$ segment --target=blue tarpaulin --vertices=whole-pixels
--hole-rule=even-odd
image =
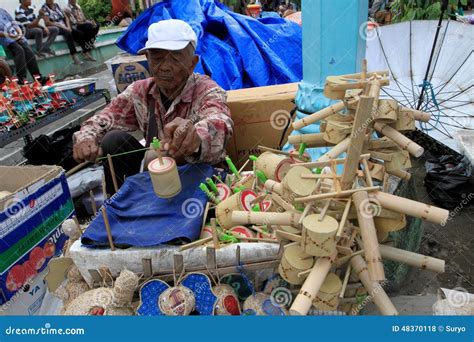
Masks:
[[[272,17],[257,19],[235,13],[217,1],[213,0],[166,0],[153,6],[144,12],[137,18],[117,41],[118,46],[129,53],[136,54],[146,43],[148,26],[161,20],[172,19],[179,19],[187,22],[193,27],[199,39],[197,53],[202,58],[196,68],[196,72],[209,75],[213,79],[223,88],[227,90],[287,83],[302,81],[302,28],[295,23],[285,19]]]
[[[128,178],[117,194],[106,202],[106,211],[110,223],[114,244],[120,247],[127,247],[131,246],[144,247],[155,246],[180,239],[190,241],[197,239],[200,234],[204,208],[207,202],[206,196],[199,188],[199,184],[214,174],[214,168],[206,164],[188,164],[178,168],[182,186],[182,191],[176,196],[170,199],[162,199],[156,195],[148,172],[141,173]],[[108,240],[102,215],[98,215],[91,223],[84,233],[81,240],[83,245],[91,247],[108,246]]]

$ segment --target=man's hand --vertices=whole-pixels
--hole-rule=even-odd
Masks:
[[[164,149],[168,151],[169,155],[174,158],[178,158],[192,155],[199,150],[201,140],[191,120],[179,118],[178,117],[164,127],[165,140],[164,145]]]
[[[47,27],[43,27],[44,35],[47,36],[49,35],[49,29]]]
[[[73,147],[73,157],[76,161],[80,163],[86,161],[94,162],[102,153],[101,149],[100,149],[95,140],[86,140],[75,144]]]

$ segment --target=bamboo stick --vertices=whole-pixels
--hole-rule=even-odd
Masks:
[[[349,279],[352,268],[350,264],[347,267],[345,274],[341,291],[339,295],[339,298],[343,298]]]
[[[370,195],[370,197],[376,200],[383,207],[390,210],[423,219],[436,224],[444,224],[449,217],[449,211],[447,210],[436,207],[412,200],[378,191]]]
[[[371,281],[380,281],[385,280],[384,268],[379,248],[375,226],[372,213],[366,207],[370,204],[367,192],[363,191],[353,193],[352,197],[357,211],[358,220],[365,251],[365,259],[368,265],[368,269]]]
[[[79,171],[83,168],[87,166],[91,162],[87,161],[77,165],[68,171],[66,173],[66,177],[68,177],[74,174]]]
[[[364,170],[363,170],[365,175],[367,186],[371,187],[374,186],[371,174],[370,173],[369,167],[366,159],[362,159],[362,162]]]
[[[216,249],[218,249],[222,246],[220,246],[218,234],[216,224],[216,219],[214,218],[211,219],[212,235],[214,247]]]
[[[347,190],[351,188],[354,182],[358,168],[360,159],[362,152],[368,125],[371,121],[371,111],[374,101],[374,97],[361,96],[358,106],[350,138],[350,144],[347,151],[347,156],[344,165],[344,170],[341,182],[342,190]]]
[[[304,118],[293,123],[293,130],[299,130],[316,122],[324,119],[339,112],[345,108],[345,103],[341,101],[340,102],[325,108]]]
[[[345,224],[347,220],[352,202],[352,199],[349,198],[344,209],[339,225],[338,230],[336,234],[336,238],[338,239],[341,237]]]
[[[108,217],[106,211],[105,207],[102,207],[101,210],[104,221],[106,232],[108,238],[109,244],[111,251],[115,251],[115,248],[111,231],[111,229]]]
[[[279,238],[291,241],[300,243],[302,241],[302,237],[299,235],[290,233],[280,230],[276,230],[276,236]]]
[[[412,155],[417,158],[421,156],[424,152],[424,148],[414,142],[393,128],[385,124],[377,122],[373,127],[379,132],[390,138],[402,148],[408,151]]]
[[[364,254],[365,252],[366,251],[362,249],[362,250],[357,251],[349,255],[344,256],[337,259],[336,260],[334,264],[336,268],[341,266],[350,261],[354,256]]]
[[[90,189],[89,193],[91,201],[91,204],[93,211],[94,216],[97,215],[97,206],[95,201],[95,197],[93,191],[91,190]]]
[[[324,140],[324,133],[314,133],[312,134],[290,135],[288,138],[288,143],[293,145],[300,144],[304,143],[307,144],[307,147],[326,147],[335,145],[331,143]]]
[[[354,270],[360,279],[362,283],[368,292],[368,293],[373,300],[375,304],[383,315],[398,315],[398,312],[383,288],[379,283],[370,279],[366,264],[362,257],[360,255],[354,256],[351,260],[351,265]]]
[[[425,122],[429,122],[430,118],[431,120],[431,115],[428,113],[401,106],[401,109],[409,111],[413,113],[415,120]]]
[[[116,193],[118,190],[118,186],[115,172],[113,163],[112,158],[110,154],[108,154],[107,157],[108,162],[111,175],[115,191]]]
[[[402,179],[407,181],[411,179],[411,173],[408,172],[404,170],[399,169],[397,170],[385,171],[390,174],[398,177]]]
[[[355,189],[345,190],[338,192],[333,192],[314,195],[309,196],[295,199],[295,202],[299,203],[300,202],[307,202],[325,199],[329,198],[333,198],[346,197],[351,195],[359,191],[373,191],[380,190],[380,186],[375,186],[371,187],[367,187]]]
[[[211,236],[206,238],[198,240],[195,241],[182,246],[179,249],[179,251],[182,251],[199,246],[200,246],[213,240],[213,237]]]
[[[339,159],[331,159],[327,161],[322,161],[303,163],[293,164],[289,167],[302,166],[309,168],[319,168],[329,166],[333,163],[337,165],[344,164],[346,160],[346,158],[341,158]],[[369,159],[370,157],[370,153],[366,154],[362,154],[359,159]]]
[[[296,152],[286,152],[271,148],[259,145],[257,148],[262,151],[266,152],[270,152],[273,153],[288,156],[296,156],[299,154]]]
[[[283,193],[283,186],[282,184],[270,179],[266,181],[264,185],[264,188],[270,192],[275,193],[279,195],[282,195]]]

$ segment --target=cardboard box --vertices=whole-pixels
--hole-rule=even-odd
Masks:
[[[0,202],[0,313],[6,310],[16,312],[21,311],[25,314],[33,314],[39,307],[34,295],[37,291],[27,298],[34,299],[23,303],[31,287],[38,283],[37,276],[45,270],[49,261],[55,256],[59,256],[67,238],[63,232],[61,225],[68,218],[72,217],[74,213],[74,206],[63,169],[56,166],[11,167],[0,166],[0,188],[3,193]]]
[[[234,135],[226,146],[227,152],[235,164],[239,167],[243,165],[248,158],[249,154],[259,154],[257,146],[262,145],[273,148],[278,148],[286,127],[290,118],[290,112],[295,108],[295,104],[292,102],[295,98],[298,87],[298,83],[292,83],[281,85],[242,89],[227,92],[227,99],[234,123]],[[292,132],[291,124],[287,130],[283,139],[283,143],[287,142],[287,137]]]
[[[146,56],[142,55],[138,56],[135,56],[127,54],[122,54],[115,57],[108,61],[111,65],[113,75],[117,89],[118,93],[122,92],[132,83],[139,80],[145,79],[150,77]]]

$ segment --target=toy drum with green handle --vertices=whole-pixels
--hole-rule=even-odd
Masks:
[[[335,218],[326,215],[322,220],[320,214],[312,214],[314,215],[309,215],[304,218],[302,223],[303,227],[302,232],[301,245],[303,249],[307,254],[319,257],[331,256],[336,250],[336,241],[335,239],[339,224]]]
[[[229,229],[236,225],[232,222],[232,213],[235,211],[242,211],[246,212],[251,211],[252,207],[251,202],[257,198],[256,193],[252,191],[247,189],[239,192],[231,196],[225,200],[219,203],[216,208],[216,217],[218,222],[223,229]]]
[[[269,152],[263,152],[258,158],[255,163],[256,170],[262,171],[267,178],[267,179],[274,180],[278,182],[281,182],[288,172],[293,161],[286,156],[273,153]]]
[[[245,189],[252,189],[255,180],[255,176],[252,174],[246,174],[248,175],[244,175],[241,179],[234,182],[231,187],[234,188],[239,188],[243,187]]]
[[[162,198],[171,198],[175,196],[181,192],[181,184],[180,177],[178,173],[177,166],[175,160],[169,157],[163,157],[162,159],[158,158],[150,162],[148,166],[148,169],[155,193]],[[161,161],[163,162],[161,165]]]
[[[332,311],[337,310],[339,303],[339,295],[341,291],[342,287],[342,282],[340,278],[334,273],[329,273],[320,288],[317,294],[313,300],[313,305],[316,309],[326,311]]]
[[[299,244],[295,243],[286,246],[278,269],[281,277],[289,283],[295,285],[299,285],[303,284],[305,279],[307,275],[299,277],[298,274],[312,268],[315,258],[305,253]]]

